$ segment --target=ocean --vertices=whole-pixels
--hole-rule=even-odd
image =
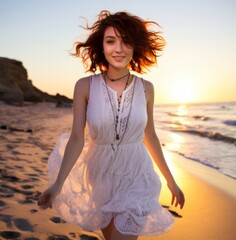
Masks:
[[[211,103],[180,105],[156,105],[154,109],[155,128],[162,144],[167,150],[177,153],[190,161],[195,161],[208,166],[217,170],[223,174],[235,179],[236,179],[236,102],[225,102],[223,103]]]

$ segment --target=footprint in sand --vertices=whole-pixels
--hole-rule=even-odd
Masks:
[[[18,203],[26,205],[28,204],[32,204],[35,202],[29,199],[24,199],[26,200],[22,200],[18,201]]]
[[[21,187],[24,189],[30,189],[35,187],[31,185],[30,185],[22,185]]]
[[[41,169],[38,169],[38,167],[31,166],[32,169],[40,174],[44,173],[46,171],[42,171]]]
[[[35,177],[39,176],[39,174],[29,173],[26,175]]]
[[[12,194],[16,193],[20,193],[28,197],[33,199],[38,197],[38,192],[29,191],[20,189],[16,187],[14,187],[10,185],[6,184],[2,184],[2,188],[0,188],[0,193],[10,193],[10,194],[14,193]]]
[[[10,198],[14,196],[14,192],[11,190],[10,189],[0,188],[0,197],[3,198]]]
[[[34,201],[38,201],[38,199],[41,194],[41,192],[37,191],[33,192],[29,197],[28,195],[26,199],[29,199]]]
[[[31,177],[33,178],[30,178],[29,182],[31,182],[42,181],[40,179],[36,177]]]
[[[66,223],[64,220],[59,217],[52,217],[49,219],[53,222],[58,224],[59,223]]]
[[[20,180],[18,177],[14,176],[7,175],[7,173],[1,177],[3,178],[1,179],[11,182],[16,182]]]
[[[4,201],[0,200],[0,207],[7,205],[6,204]]]
[[[33,225],[31,225],[27,219],[21,218],[17,218],[13,220],[14,224],[16,227],[17,228],[22,231],[26,231],[33,232],[34,228]]]
[[[25,199],[23,200],[19,200],[18,203],[23,204],[32,204],[38,201],[38,199],[41,194],[39,191],[33,192],[22,192],[21,190],[21,193],[25,195]]]
[[[48,237],[47,240],[70,240],[67,236],[59,235],[52,235]]]
[[[1,233],[0,231],[0,236],[6,239],[19,239],[20,236],[21,238],[21,234],[19,232],[9,231],[2,231]]]
[[[32,209],[29,211],[33,214],[39,211],[36,209]]]
[[[12,228],[13,227],[12,220],[12,216],[8,215],[2,215],[4,214],[0,215],[0,220],[5,223],[8,228]]]
[[[24,238],[24,240],[41,240],[38,238],[34,237],[30,237],[28,238]]]
[[[24,167],[22,166],[15,166],[15,168],[20,169],[24,169]]]
[[[80,240],[98,240],[98,238],[93,236],[83,235],[81,235],[80,238]]]
[[[41,160],[47,162],[48,161],[48,157],[45,157],[41,158]]]
[[[28,173],[27,175],[31,177],[32,178],[26,179],[22,182],[31,182],[40,181],[40,174],[36,174]]]
[[[0,169],[0,177],[4,177],[6,174],[6,170],[4,169]]]

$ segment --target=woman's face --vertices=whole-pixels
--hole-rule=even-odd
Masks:
[[[103,44],[103,49],[105,57],[109,64],[109,67],[111,67],[122,70],[122,69],[127,68],[133,56],[133,47],[126,43],[122,38],[119,32],[114,29],[112,26],[106,28],[104,35]]]

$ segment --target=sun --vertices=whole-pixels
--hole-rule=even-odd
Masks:
[[[188,78],[182,78],[178,80],[175,80],[170,89],[170,97],[172,102],[179,103],[179,104],[184,103],[190,103],[195,101],[197,96],[197,92],[195,84],[195,81],[192,80]]]

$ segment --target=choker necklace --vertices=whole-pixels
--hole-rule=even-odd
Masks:
[[[117,81],[123,78],[124,78],[130,74],[130,72],[129,72],[125,75],[121,77],[115,79],[111,79],[108,75],[106,70],[105,74],[106,76],[109,80],[115,82],[113,81]]]

